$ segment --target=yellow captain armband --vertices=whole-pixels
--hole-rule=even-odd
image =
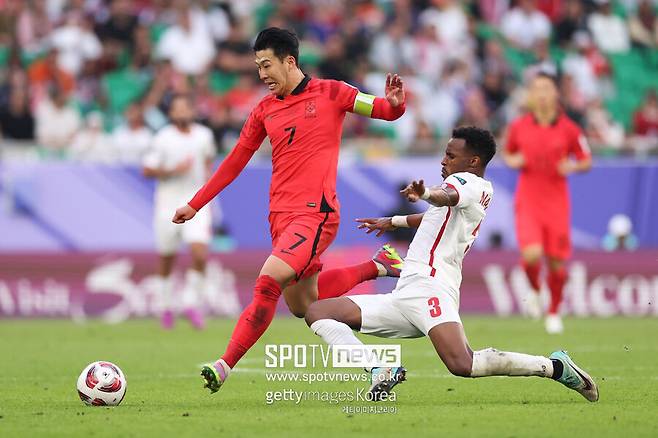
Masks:
[[[370,118],[374,107],[374,101],[376,96],[367,94],[362,92],[358,92],[355,98],[353,110],[353,113],[359,114]]]

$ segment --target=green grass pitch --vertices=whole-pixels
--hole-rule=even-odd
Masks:
[[[97,323],[79,326],[67,321],[0,321],[0,437],[44,436],[83,437],[206,436],[246,437],[303,436],[319,437],[366,436],[480,436],[503,437],[546,436],[623,436],[627,437],[658,436],[658,319],[566,319],[566,335],[550,337],[544,333],[540,323],[519,319],[501,319],[490,317],[467,317],[463,319],[472,346],[477,349],[487,347],[545,355],[560,347],[568,350],[576,362],[590,372],[600,386],[601,401],[591,404],[578,394],[549,379],[504,377],[465,379],[450,376],[426,339],[399,341],[408,379],[397,390],[396,413],[344,413],[343,406],[363,406],[362,402],[333,404],[319,401],[265,403],[266,391],[289,389],[309,391],[354,391],[361,383],[268,383],[264,373],[264,343],[320,343],[300,319],[278,318],[220,391],[212,396],[202,387],[196,366],[220,354],[233,327],[233,320],[216,320],[203,332],[195,332],[182,322],[173,332],[162,332],[155,320],[137,320],[114,326]],[[129,387],[124,401],[118,408],[83,407],[75,390],[76,377],[87,363],[101,359],[116,362],[126,374]]]

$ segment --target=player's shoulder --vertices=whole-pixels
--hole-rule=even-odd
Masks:
[[[167,124],[162,127],[156,131],[154,138],[157,139],[165,139],[171,137],[176,134],[176,129],[174,125],[170,124]]]
[[[516,117],[516,118],[511,121],[510,125],[510,129],[518,129],[521,127],[534,123],[534,119],[532,115],[528,112]]]
[[[195,134],[205,136],[212,136],[212,130],[208,127],[200,123],[193,123],[192,128],[194,130]]]
[[[563,128],[564,129],[574,133],[580,133],[580,128],[578,124],[565,113],[563,111],[559,116],[558,120],[560,124]]]
[[[274,94],[268,93],[260,99],[258,103],[256,104],[252,110],[252,114],[258,116],[263,114],[272,104],[276,103],[277,98]]]
[[[333,100],[338,96],[344,96],[354,91],[352,90],[358,91],[358,88],[344,81],[333,79],[326,79],[312,78],[307,88],[312,92],[327,96]]]
[[[465,186],[470,183],[471,185],[476,184],[480,184],[486,180],[472,173],[468,172],[457,172],[450,175],[446,178],[446,181],[450,180],[457,183],[461,186]]]
[[[471,192],[477,192],[478,196],[482,191],[493,193],[493,186],[491,182],[473,173],[467,172],[458,172],[452,174],[446,178],[444,182],[453,186],[454,189],[461,193],[466,191]]]

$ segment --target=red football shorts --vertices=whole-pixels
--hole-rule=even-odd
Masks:
[[[269,216],[273,250],[272,254],[285,262],[295,270],[298,281],[311,276],[322,269],[320,257],[333,241],[337,235],[339,223],[339,214],[335,212],[314,212],[310,213],[290,212],[272,212]]]
[[[568,207],[560,209],[543,210],[529,206],[521,202],[516,202],[516,230],[518,243],[521,250],[532,245],[540,245],[547,256],[562,260],[568,259],[571,253],[569,213]]]

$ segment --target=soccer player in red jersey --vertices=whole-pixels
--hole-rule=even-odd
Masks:
[[[560,108],[556,78],[540,71],[530,82],[528,100],[530,112],[513,121],[510,125],[503,157],[507,165],[520,171],[515,200],[516,226],[517,238],[521,252],[522,264],[534,293],[530,294],[526,303],[526,310],[532,317],[539,318],[542,310],[539,303],[541,259],[546,256],[548,269],[547,281],[551,298],[545,322],[547,333],[561,333],[564,327],[558,312],[567,276],[565,262],[571,254],[570,229],[570,203],[566,177],[572,173],[588,171],[591,167],[591,154],[586,140],[580,129]]]
[[[294,34],[284,29],[270,28],[259,33],[254,45],[255,58],[260,78],[268,87],[270,92],[252,111],[243,127],[237,144],[207,183],[197,193],[190,202],[177,210],[173,219],[174,223],[182,223],[193,218],[198,211],[235,179],[267,136],[272,144],[272,172],[269,219],[273,250],[261,270],[255,285],[253,299],[239,318],[226,351],[217,362],[204,366],[201,373],[212,393],[216,392],[239,360],[263,334],[273,319],[277,302],[282,293],[292,313],[303,318],[308,306],[316,300],[340,296],[360,282],[375,278],[378,274],[398,276],[401,260],[392,248],[384,246],[371,261],[355,266],[321,273],[320,257],[335,238],[339,222],[339,204],[336,193],[336,174],[343,119],[348,111],[369,117],[388,120],[398,119],[405,112],[405,95],[402,79],[397,75],[387,75],[384,99],[369,95],[343,82],[312,78],[304,74],[298,65],[298,40]]]

